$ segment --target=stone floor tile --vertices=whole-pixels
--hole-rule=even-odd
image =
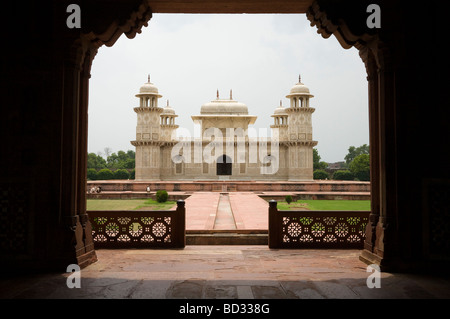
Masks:
[[[206,281],[200,280],[188,280],[184,281],[176,281],[172,282],[169,288],[167,289],[165,298],[169,299],[199,299],[204,297],[204,290]]]
[[[206,286],[205,291],[205,295],[204,297],[208,299],[235,299],[239,298],[238,293],[238,289],[239,287],[232,285],[222,285],[210,284]]]
[[[381,288],[367,288],[367,279],[370,274],[366,270],[367,266],[358,259],[360,250],[318,250],[270,249],[266,246],[234,246],[188,246],[184,249],[159,249],[147,250],[141,249],[97,250],[98,262],[81,270],[81,288],[69,289],[66,284],[68,273],[33,275],[24,274],[16,277],[4,276],[0,281],[0,297],[5,298],[133,298],[237,298],[242,299],[282,298],[286,299],[299,298],[375,299],[380,298],[450,298],[450,280],[431,276],[391,273],[381,273]]]
[[[255,299],[285,299],[289,297],[278,283],[277,286],[252,286],[252,292],[254,296]]]

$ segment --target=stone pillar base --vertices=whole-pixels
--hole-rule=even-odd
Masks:
[[[373,253],[366,249],[364,249],[359,257],[359,261],[360,260],[366,264],[368,265],[373,264],[380,266],[380,270],[383,271],[384,271],[381,267],[383,258]]]
[[[92,250],[82,255],[77,257],[77,262],[78,266],[82,269],[98,261],[95,250]]]
[[[435,267],[438,265],[430,265],[422,262],[418,260],[403,260],[398,257],[388,258],[382,257],[366,249],[364,249],[358,259],[368,265],[375,264],[379,266],[381,272],[389,272],[393,273],[397,272],[406,273],[427,272],[432,271],[438,273],[440,272],[439,267]]]

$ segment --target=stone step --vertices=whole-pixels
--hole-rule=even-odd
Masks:
[[[186,233],[186,244],[189,245],[268,245],[268,235],[267,231],[262,231],[242,232],[232,230],[228,231],[200,231],[196,232],[194,231]]]

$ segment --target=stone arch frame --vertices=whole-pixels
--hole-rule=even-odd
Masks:
[[[114,20],[107,29],[100,32],[92,31],[86,34],[82,34],[74,43],[78,53],[73,63],[75,74],[79,69],[83,75],[80,82],[86,88],[90,75],[90,67],[100,45],[112,46],[122,33],[131,39],[141,32],[141,28],[146,25],[152,16],[152,11],[148,2],[142,1],[139,6],[135,7],[123,21]],[[379,66],[388,54],[387,47],[380,51],[380,45],[375,36],[366,34],[355,36],[344,21],[336,22],[329,18],[325,10],[315,1],[306,12],[307,18],[311,21],[311,25],[318,27],[318,32],[325,38],[335,35],[341,45],[346,49],[354,46],[359,49],[367,70],[371,72],[367,78],[376,81],[373,74],[374,62]],[[365,255],[366,259],[376,260],[377,253],[375,248],[377,240],[376,232],[379,227],[384,231],[390,218],[384,214],[380,217],[379,203],[381,199],[373,187],[372,198],[371,228],[366,230],[368,234],[365,247],[367,251]],[[86,141],[87,135],[86,119],[87,111],[87,100],[82,98],[87,92],[80,91],[80,100],[85,102],[80,107],[81,112],[79,121],[85,128],[80,132],[83,136],[82,143],[79,147],[80,154],[87,152],[87,145]],[[371,156],[371,173],[372,181],[376,183],[377,177],[378,156]],[[85,242],[90,236],[86,231],[87,227],[83,227],[83,232],[76,231],[77,235],[83,233],[82,238],[78,235],[77,242]],[[370,129],[371,142],[376,138],[378,132],[373,124]],[[76,180],[81,182],[84,178],[84,170],[85,162],[82,162],[82,168]],[[80,217],[84,226],[89,223],[84,208]],[[371,143],[371,154],[378,154],[379,150],[374,143]],[[82,188],[77,202],[81,205],[85,197]],[[375,109],[372,104],[377,102],[373,96],[369,100],[370,108]],[[369,80],[369,86],[372,84],[372,91],[375,86]],[[86,244],[84,251],[88,252]],[[86,183],[77,183],[81,185]]]
[[[366,239],[360,259],[367,264],[378,264],[383,271],[399,267],[397,257],[399,252],[395,246],[399,239],[398,232],[394,231],[399,225],[396,217],[398,206],[395,196],[388,196],[398,191],[396,166],[397,156],[395,141],[395,119],[396,107],[394,99],[395,93],[392,54],[389,44],[382,40],[376,32],[369,30],[365,33],[355,33],[349,25],[342,19],[333,18],[333,13],[320,6],[317,0],[308,10],[306,14],[312,25],[318,28],[317,32],[325,38],[334,35],[344,49],[348,49],[354,46],[359,50],[359,54],[365,66],[367,75],[369,95],[369,118],[371,197],[371,211],[368,224],[366,228]],[[359,6],[367,5],[364,1]]]
[[[444,178],[426,169],[420,169],[418,178],[406,178],[403,182],[399,177],[403,169],[397,164],[413,154],[407,150],[417,146],[417,141],[430,148],[445,149],[436,140],[415,131],[424,120],[431,122],[426,127],[428,135],[448,136],[448,125],[444,121],[447,110],[441,106],[450,100],[444,83],[422,83],[433,95],[428,103],[433,106],[433,116],[422,112],[422,106],[406,96],[407,89],[419,72],[411,68],[419,68],[422,77],[433,78],[433,72],[446,63],[440,54],[446,44],[441,38],[447,29],[445,11],[433,0],[426,4],[429,14],[424,14],[420,6],[404,6],[400,1],[359,1],[321,0],[277,1],[274,9],[274,1],[200,0],[202,5],[181,1],[177,2],[155,1],[154,9],[163,6],[173,7],[173,13],[307,13],[308,18],[324,38],[334,35],[344,48],[356,46],[367,69],[369,88],[369,123],[371,151],[372,201],[371,223],[366,230],[366,244],[360,258],[366,262],[380,264],[382,270],[399,270],[426,265],[434,271],[437,264],[423,252],[428,230],[422,228],[421,221],[429,222],[432,206],[424,200],[411,204],[408,198],[419,198],[428,192],[427,183],[435,183],[434,179],[448,189],[450,182],[450,173],[444,172]],[[70,263],[77,263],[83,267],[96,259],[91,239],[85,205],[86,175],[88,85],[92,60],[101,45],[112,46],[122,33],[132,39],[151,18],[151,0],[120,0],[105,8],[105,2],[87,1],[82,3],[82,30],[66,30],[64,11],[70,2],[54,0],[14,11],[9,9],[14,3],[5,3],[5,12],[10,12],[15,23],[13,32],[5,32],[6,40],[15,50],[5,50],[5,72],[7,76],[16,75],[3,87],[17,91],[14,86],[25,83],[30,74],[42,83],[39,89],[50,83],[42,92],[51,93],[44,98],[37,95],[37,106],[52,110],[52,121],[46,121],[52,134],[37,129],[39,135],[50,138],[45,145],[53,151],[51,162],[55,168],[45,170],[56,176],[47,183],[58,200],[50,207],[41,208],[47,198],[44,191],[35,191],[35,198],[26,199],[31,210],[39,211],[40,217],[36,218],[29,235],[32,239],[28,262],[24,263],[20,256],[2,254],[2,266],[21,267],[29,271],[31,267],[62,270]],[[359,28],[354,10],[346,11],[354,6],[363,6],[373,2],[378,2],[382,8],[382,28],[378,31]],[[17,154],[26,151],[32,154],[38,151],[37,147],[14,145],[21,142],[20,138],[12,136],[11,142],[5,141],[7,146]],[[31,45],[36,49],[36,63],[27,65],[18,62],[33,55],[20,50]],[[19,177],[33,190],[41,189],[42,176],[37,176],[37,183],[23,174]],[[12,107],[5,119],[17,118],[27,113]],[[406,164],[408,169],[415,169],[421,161],[431,164],[423,154],[419,159]],[[24,167],[32,172],[44,166],[44,161],[38,157],[39,165]],[[421,57],[434,58],[434,61],[417,64],[414,60]],[[18,135],[18,127],[4,125]],[[420,15],[421,19],[410,25],[412,17]],[[12,182],[12,172],[3,181]],[[423,40],[427,44],[417,46],[417,40]],[[437,168],[448,171],[441,162]],[[20,105],[10,98],[11,106]],[[430,50],[427,43],[432,43],[434,49]],[[14,162],[7,160],[2,161],[8,165]],[[46,62],[51,68],[44,69]],[[5,29],[11,31],[9,24]]]
[[[134,3],[129,6],[130,10],[116,11],[112,20],[104,22],[109,18],[100,14],[102,10],[101,5],[96,3],[90,4],[93,13],[83,20],[83,32],[72,31],[60,35],[63,39],[58,50],[63,57],[63,84],[62,93],[64,106],[70,112],[63,112],[61,120],[62,131],[61,138],[61,158],[66,158],[61,163],[60,173],[65,178],[61,180],[60,191],[59,226],[65,231],[58,231],[56,235],[64,245],[64,256],[57,252],[55,257],[49,256],[43,267],[63,270],[69,263],[76,263],[82,268],[97,260],[92,237],[92,230],[86,210],[87,136],[88,98],[90,73],[93,60],[101,45],[112,46],[123,33],[129,38],[134,38],[148,22],[153,14],[146,0],[139,4]],[[47,8],[48,12],[56,11],[65,12],[65,1],[55,3],[50,4],[53,8]]]

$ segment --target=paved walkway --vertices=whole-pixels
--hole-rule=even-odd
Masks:
[[[196,192],[189,197],[185,200],[186,216],[186,230],[209,230],[214,228],[214,224],[217,211],[218,204],[220,196],[220,192]]]
[[[367,266],[358,259],[359,250],[296,250],[290,249],[278,250],[270,249],[266,246],[234,246],[188,246],[184,249],[167,250],[163,249],[97,250],[98,262],[81,270],[81,289],[69,289],[66,285],[68,273],[51,274],[34,276],[25,274],[21,277],[0,280],[0,298],[149,298],[186,299],[205,298],[287,299],[324,298],[351,299],[380,298],[450,298],[450,281],[446,279],[402,274],[382,273],[380,281],[381,288],[367,288],[367,277],[372,274],[366,271]]]
[[[185,200],[186,214],[186,230],[211,230],[215,229],[228,230],[239,229],[268,230],[268,203],[263,199],[251,192],[232,192],[221,195],[219,192],[195,192]]]
[[[249,229],[268,230],[268,210],[269,206],[268,202],[253,193],[237,192],[232,192],[234,193],[229,193],[231,206],[233,212],[237,227],[237,229]]]

